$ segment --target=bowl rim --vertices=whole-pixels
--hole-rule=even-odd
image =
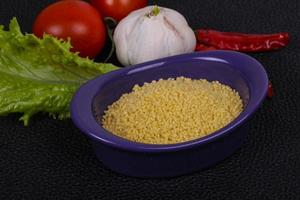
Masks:
[[[164,58],[127,67],[116,70],[95,78],[87,82],[80,87],[73,97],[71,104],[71,117],[75,125],[89,138],[95,142],[100,142],[103,144],[116,148],[128,151],[143,152],[161,152],[176,151],[191,148],[195,146],[207,144],[225,136],[245,123],[255,112],[259,107],[266,96],[268,85],[268,78],[267,73],[262,64],[252,57],[243,53],[225,50],[213,50],[215,51],[197,52]],[[209,57],[219,59],[220,56],[223,61],[225,56],[235,56],[244,59],[245,62],[254,63],[255,69],[258,73],[259,78],[262,80],[261,88],[256,88],[260,91],[255,100],[251,96],[251,90],[250,95],[249,102],[254,101],[249,108],[249,103],[235,119],[224,127],[206,136],[192,140],[184,142],[172,144],[148,144],[131,141],[113,134],[102,127],[96,120],[94,116],[92,106],[93,100],[100,87],[113,77],[123,74],[130,73],[132,70],[150,67],[159,63],[162,65],[169,62],[183,61],[189,59],[194,59],[197,57]],[[82,102],[86,102],[83,105]]]

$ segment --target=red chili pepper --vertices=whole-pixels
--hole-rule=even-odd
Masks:
[[[274,95],[274,91],[273,86],[271,82],[269,82],[267,96],[269,97],[267,98],[272,98]]]
[[[213,47],[217,49],[228,50],[232,50],[244,52],[261,52],[266,51],[277,50],[284,47],[288,45],[289,41],[289,33],[264,34],[248,34],[229,32],[222,32],[214,30],[208,30],[200,29],[196,31],[196,35],[198,42],[204,45]]]
[[[195,51],[205,51],[212,50],[216,50],[218,49],[212,46],[208,46],[204,44],[198,43],[197,43]]]

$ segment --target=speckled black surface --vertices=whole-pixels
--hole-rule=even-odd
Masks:
[[[180,199],[276,199],[300,199],[300,107],[299,103],[300,97],[299,89],[300,83],[300,40],[298,36],[300,32],[300,2],[296,0],[253,0],[249,1],[233,0],[159,0],[161,5],[176,9],[186,16],[192,28],[214,28],[226,31],[256,32],[262,32],[266,33],[284,31],[289,31],[293,37],[289,47],[279,52],[251,54],[264,64],[275,87],[276,95],[272,101],[266,101],[251,122],[251,130],[243,147],[228,159],[204,171],[176,178],[147,180],[127,177],[116,174],[104,168],[102,164],[96,160],[88,141],[72,123],[71,120],[57,121],[42,115],[33,118],[29,127],[25,127],[18,121],[19,115],[12,115],[0,118],[0,199],[140,199],[171,199],[176,196]],[[35,16],[41,8],[53,1],[47,0],[0,0],[0,24],[8,24],[10,18],[16,15],[23,29],[29,33]]]

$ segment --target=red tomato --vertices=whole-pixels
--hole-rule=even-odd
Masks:
[[[79,52],[79,56],[94,58],[102,49],[104,47],[106,35],[106,30],[102,18],[97,10],[87,2],[76,0],[64,0],[55,3],[45,8],[37,17],[33,26],[33,32],[36,36],[43,37],[43,34],[46,33],[64,39],[70,38],[73,48],[70,50],[74,52]]]
[[[94,5],[100,12],[103,16],[104,17],[111,17],[118,21],[119,21],[125,17],[130,13],[135,10],[145,7],[147,4],[147,0],[91,0],[92,5]]]

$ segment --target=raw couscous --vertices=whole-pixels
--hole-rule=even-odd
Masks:
[[[217,81],[210,82],[204,79],[197,80],[193,80],[189,78],[179,77],[174,79],[172,78],[165,80],[152,81],[151,83],[145,83],[141,86],[137,85],[134,86],[131,93],[122,95],[120,99],[108,107],[102,119],[102,124],[104,128],[114,134],[132,141],[151,144],[170,144],[183,142],[199,138],[207,135],[225,126],[238,116],[241,112],[243,108],[243,104],[239,94],[228,86],[222,84]]]

